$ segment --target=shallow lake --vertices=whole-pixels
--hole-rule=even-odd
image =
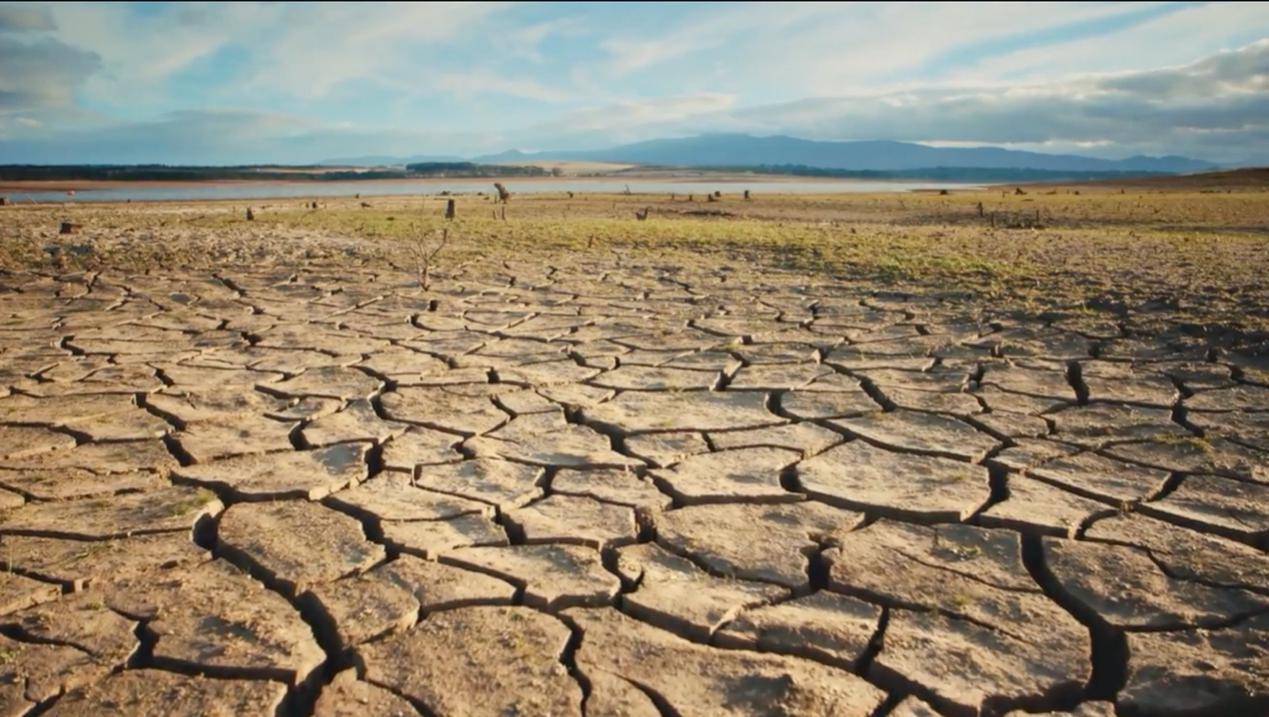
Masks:
[[[413,180],[188,183],[184,184],[139,184],[77,190],[73,196],[63,191],[5,191],[12,202],[91,202],[209,200],[412,195],[437,195],[443,192],[460,193],[493,192],[492,179],[470,179],[444,180]],[[636,194],[706,194],[718,190],[729,196],[748,190],[756,194],[793,194],[903,192],[916,190],[965,189],[982,185],[946,182],[852,180],[762,181],[691,179],[659,180],[565,179],[520,180],[508,178],[500,180],[514,193],[532,194],[573,192],[584,193],[619,193],[627,190]]]

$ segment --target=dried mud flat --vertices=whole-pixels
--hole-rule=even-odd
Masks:
[[[967,300],[877,291],[784,271],[738,281],[733,273],[616,260],[462,269],[420,293],[400,271],[255,268],[0,275],[0,705],[4,714],[961,715],[1051,712],[1084,715],[1262,714],[1269,706],[1269,365],[1252,351],[1195,340],[1182,313],[1169,310],[1020,319]]]

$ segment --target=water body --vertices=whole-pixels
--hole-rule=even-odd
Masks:
[[[5,191],[14,203],[156,201],[243,200],[322,197],[437,195],[447,191],[454,194],[493,193],[492,180],[409,180],[197,183],[156,185],[143,183],[77,190],[72,197],[63,191]],[[703,195],[716,191],[732,196],[748,190],[756,194],[807,194],[904,192],[917,190],[966,189],[982,185],[948,182],[841,180],[776,181],[698,180],[641,180],[619,181],[607,179],[522,180],[500,179],[512,193],[531,194],[574,192],[583,193],[622,193],[628,188],[634,194],[690,194]]]

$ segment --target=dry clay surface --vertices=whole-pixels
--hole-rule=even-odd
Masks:
[[[397,275],[238,270],[217,274],[0,275],[0,714],[637,715],[1257,715],[1269,708],[1269,369],[1250,351],[1205,346],[1177,311],[1060,314],[1022,321],[962,302],[871,292],[783,273],[743,281],[731,274],[613,263],[574,267],[508,266],[451,276],[424,294]]]

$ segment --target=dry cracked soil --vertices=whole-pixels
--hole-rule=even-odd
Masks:
[[[1249,715],[1269,713],[1269,367],[1262,354],[1195,339],[1179,312],[1074,313],[1024,320],[971,303],[774,272],[741,281],[734,273],[617,260],[502,265],[451,273],[424,294],[398,271],[275,268],[0,274],[0,715],[198,714],[649,715]]]

